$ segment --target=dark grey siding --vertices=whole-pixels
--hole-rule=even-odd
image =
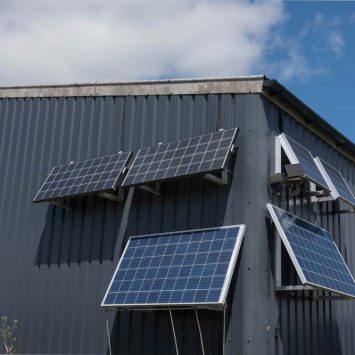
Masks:
[[[271,264],[271,238],[267,230],[265,203],[271,201],[292,210],[293,204],[270,195],[266,182],[273,169],[273,136],[283,130],[341,169],[354,188],[354,165],[258,95],[222,95],[132,96],[128,97],[0,99],[0,183],[1,189],[0,222],[0,313],[20,320],[18,353],[107,353],[105,317],[109,318],[112,348],[116,354],[174,354],[173,338],[167,312],[105,312],[99,306],[118,260],[121,245],[116,244],[123,205],[92,196],[73,200],[73,209],[67,210],[44,203],[35,206],[31,201],[51,167],[56,164],[137,148],[164,141],[191,136],[224,128],[239,126],[241,131],[237,141],[239,149],[233,172],[234,176],[228,186],[218,187],[197,177],[163,184],[161,198],[136,189],[127,227],[126,237],[137,234],[245,223],[247,230],[231,293],[227,318],[226,354],[342,354],[353,354],[355,350],[354,337],[354,306],[352,302],[309,301],[306,294],[296,297],[275,297]],[[319,208],[303,200],[294,211],[330,229],[347,260],[351,270],[355,272],[355,244],[351,240],[354,228],[354,217],[319,214]],[[174,315],[181,354],[200,354],[197,325],[192,311],[175,311]],[[201,311],[200,315],[207,354],[220,354],[222,347],[222,313],[213,311]],[[330,203],[323,206],[321,212],[333,210]]]
[[[285,355],[302,354],[355,354],[355,329],[354,325],[355,313],[355,301],[347,301],[313,300],[314,296],[322,297],[330,295],[326,292],[319,291],[313,293],[309,292],[297,293],[287,296],[279,297],[278,301],[279,317],[279,345]],[[337,203],[333,202],[318,204],[311,203],[307,198],[293,198],[288,196],[280,197],[270,194],[270,201],[330,231],[334,238],[352,273],[355,274],[355,244],[353,240],[355,236],[355,219],[353,214],[338,214],[334,213],[337,209]],[[270,145],[273,150],[274,142],[274,136],[283,131],[310,149],[313,155],[321,157],[340,170],[352,189],[355,190],[355,165],[333,149],[290,117],[265,100],[265,104],[271,135]],[[297,280],[294,270],[287,259],[285,261],[284,280],[295,284]],[[272,174],[274,167],[272,161],[268,167],[268,172]],[[349,209],[345,204],[339,207]]]

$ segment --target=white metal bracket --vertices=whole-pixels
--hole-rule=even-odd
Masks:
[[[331,196],[326,196],[322,197],[312,196],[311,198],[311,202],[313,203],[324,202],[334,201],[337,199]]]
[[[220,186],[225,185],[227,185],[229,180],[229,173],[227,169],[223,169],[221,175],[221,177],[219,177],[213,174],[210,174],[210,173],[203,176],[204,179],[211,182],[216,184]]]

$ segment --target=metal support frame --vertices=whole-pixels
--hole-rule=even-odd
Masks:
[[[98,196],[117,202],[122,202],[124,199],[124,191],[122,187],[118,187],[117,194],[116,194],[109,192],[103,192],[98,194]]]
[[[130,187],[128,193],[124,207],[123,211],[117,239],[117,245],[122,248],[122,244],[128,222],[129,214],[133,198],[135,187]]]
[[[355,209],[347,209],[343,210],[335,211],[334,214],[344,214],[355,213]]]
[[[109,355],[112,355],[111,341],[110,336],[109,327],[109,323],[107,317],[106,318],[106,329],[108,341]]]
[[[160,182],[156,182],[155,184],[155,188],[145,185],[139,186],[140,189],[144,190],[153,194],[157,196],[161,196],[162,195],[160,191]]]
[[[173,332],[175,346],[176,352],[177,355],[179,355],[179,351],[178,347],[176,334],[174,325],[172,313],[171,308],[169,308],[169,312],[171,323],[172,328]]]
[[[224,306],[223,311],[223,332],[222,337],[223,335],[222,348],[222,355],[225,355],[225,350],[226,334],[226,312],[227,308],[228,307]]]
[[[69,209],[71,208],[70,203],[70,199],[68,198],[63,198],[61,199],[57,199],[49,201],[50,203],[59,207],[66,208],[64,209]]]
[[[213,174],[209,173],[203,176],[204,179],[211,182],[221,186],[223,185],[227,185],[229,180],[229,172],[227,169],[223,169],[221,175],[221,177],[219,177]]]
[[[197,309],[196,308],[194,309],[197,323],[199,332],[200,340],[201,345],[202,355],[205,355],[204,343],[203,338],[202,332],[199,320],[198,315]]]

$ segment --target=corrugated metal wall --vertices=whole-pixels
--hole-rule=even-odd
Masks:
[[[234,177],[228,186],[218,187],[197,177],[163,184],[163,198],[136,189],[125,237],[130,235],[243,223],[248,225],[228,312],[226,354],[351,354],[355,352],[353,319],[355,314],[352,302],[308,301],[305,296],[281,298],[275,296],[272,274],[270,238],[268,239],[265,203],[270,200],[292,210],[292,204],[272,196],[265,181],[273,168],[273,136],[282,130],[303,142],[316,153],[341,169],[354,187],[354,166],[258,95],[195,95],[119,97],[0,99],[0,222],[0,283],[0,313],[20,320],[18,353],[107,353],[105,317],[109,318],[112,346],[115,353],[136,354],[173,354],[175,349],[167,312],[104,312],[99,306],[118,259],[120,247],[116,243],[123,205],[92,196],[73,200],[73,209],[67,210],[44,203],[36,205],[30,202],[53,165],[139,147],[235,126],[241,129],[237,142],[239,149],[234,169]],[[296,212],[329,228],[334,235],[353,272],[355,268],[355,243],[350,243],[355,220],[350,216],[320,215],[313,205],[302,201]],[[177,310],[174,314],[181,354],[200,354],[198,331],[193,312]],[[200,314],[207,354],[220,354],[222,347],[222,313],[202,310]],[[332,211],[331,202],[323,210]],[[279,326],[281,335],[275,338]]]
[[[297,292],[290,295],[279,297],[278,305],[279,309],[279,342],[284,354],[355,354],[355,330],[354,326],[355,312],[355,301],[333,300],[314,300],[311,292]],[[293,198],[289,196],[278,197],[271,194],[270,201],[330,231],[334,238],[351,271],[355,275],[355,244],[353,240],[355,236],[355,214],[339,214],[333,213],[338,209],[337,202],[312,203],[306,198]],[[308,131],[294,120],[267,102],[265,103],[271,134],[278,134],[278,132],[284,132],[306,146],[314,156],[319,156],[340,170],[354,192],[355,190],[355,165],[331,148],[323,141]],[[284,269],[284,280],[293,284],[297,281],[295,271],[289,260],[285,260],[285,265],[291,265]],[[328,292],[319,291],[312,294],[321,297],[329,296]],[[274,166],[269,164],[269,173],[273,172]],[[344,204],[340,208],[347,209],[350,208]],[[269,144],[273,146],[274,142],[273,137]]]

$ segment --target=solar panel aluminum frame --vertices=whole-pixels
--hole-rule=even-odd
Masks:
[[[243,224],[238,225],[232,225],[217,227],[205,228],[190,230],[183,230],[179,231],[158,233],[146,235],[139,235],[130,237],[122,254],[119,261],[106,292],[101,303],[101,307],[108,309],[118,309],[141,310],[146,309],[153,310],[151,309],[184,308],[197,308],[204,309],[223,310],[225,305],[228,292],[231,281],[245,233],[246,226]],[[236,237],[236,242],[232,253],[230,262],[227,270],[226,275],[218,303],[213,302],[199,303],[163,303],[143,304],[139,305],[135,304],[115,305],[106,305],[104,302],[114,281],[114,278],[120,266],[131,240],[136,238],[149,237],[164,234],[177,234],[186,232],[191,233],[219,229],[234,228],[239,227],[239,231]]]
[[[320,289],[329,291],[335,294],[343,296],[345,295],[347,299],[354,299],[355,297],[352,295],[346,294],[330,288],[325,287],[322,285],[317,284],[308,282],[306,278],[288,241],[288,239],[283,229],[275,212],[273,207],[280,208],[269,203],[267,203],[267,209],[276,227],[278,236],[282,241],[289,255],[299,277],[303,285],[308,286],[313,290]],[[355,284],[355,280],[338,248],[339,254]],[[295,215],[294,215],[297,219],[305,221],[307,223],[312,224],[308,221]],[[294,290],[298,289],[297,286],[290,286],[290,290]],[[325,231],[329,233],[328,231],[323,228],[316,226],[316,227]],[[279,282],[282,280],[276,280]],[[291,213],[286,211],[287,213]]]
[[[157,184],[164,181],[170,181],[175,180],[181,178],[188,178],[195,175],[203,175],[206,180],[213,182],[219,185],[226,185],[226,175],[228,179],[228,175],[223,174],[226,170],[226,162],[230,159],[231,155],[236,151],[234,143],[240,131],[239,127],[233,127],[235,128],[221,129],[222,130],[226,130],[235,129],[235,131],[228,149],[228,153],[223,161],[222,168],[183,175],[176,176],[159,179],[150,181],[134,183],[133,184],[125,185],[125,179],[128,177],[129,173],[127,174],[122,183],[123,187],[138,186],[146,186],[145,190],[149,191],[155,194],[160,195],[160,191],[149,187],[150,184]],[[136,159],[140,157],[137,153],[134,159],[128,170],[135,165]],[[193,136],[193,137],[176,140],[168,142],[166,143],[173,143],[182,140],[187,139],[191,139],[199,136]],[[212,173],[222,171],[222,177],[214,176]],[[209,133],[201,134],[200,136],[210,134],[216,132],[211,132]],[[154,145],[150,147],[154,147],[158,145]]]
[[[339,194],[338,191],[333,182],[326,171],[323,165],[322,161],[319,157],[315,157],[314,160],[324,179],[328,185],[330,189],[332,200],[339,199],[340,199],[349,204],[355,209],[355,205],[345,197]],[[355,200],[355,198],[350,188],[346,182],[344,178],[337,168],[331,167],[334,169],[338,171],[344,183],[349,189],[350,192],[353,196]]]
[[[275,173],[281,173],[282,168],[281,153],[282,148],[291,164],[298,164],[302,165],[298,159],[292,148],[289,143],[286,134],[282,133],[275,137]],[[302,177],[307,179],[312,183],[322,188],[327,191],[329,191],[329,187],[321,184],[313,179],[305,173]],[[308,149],[304,147],[310,154],[313,160],[314,159],[311,153]]]

